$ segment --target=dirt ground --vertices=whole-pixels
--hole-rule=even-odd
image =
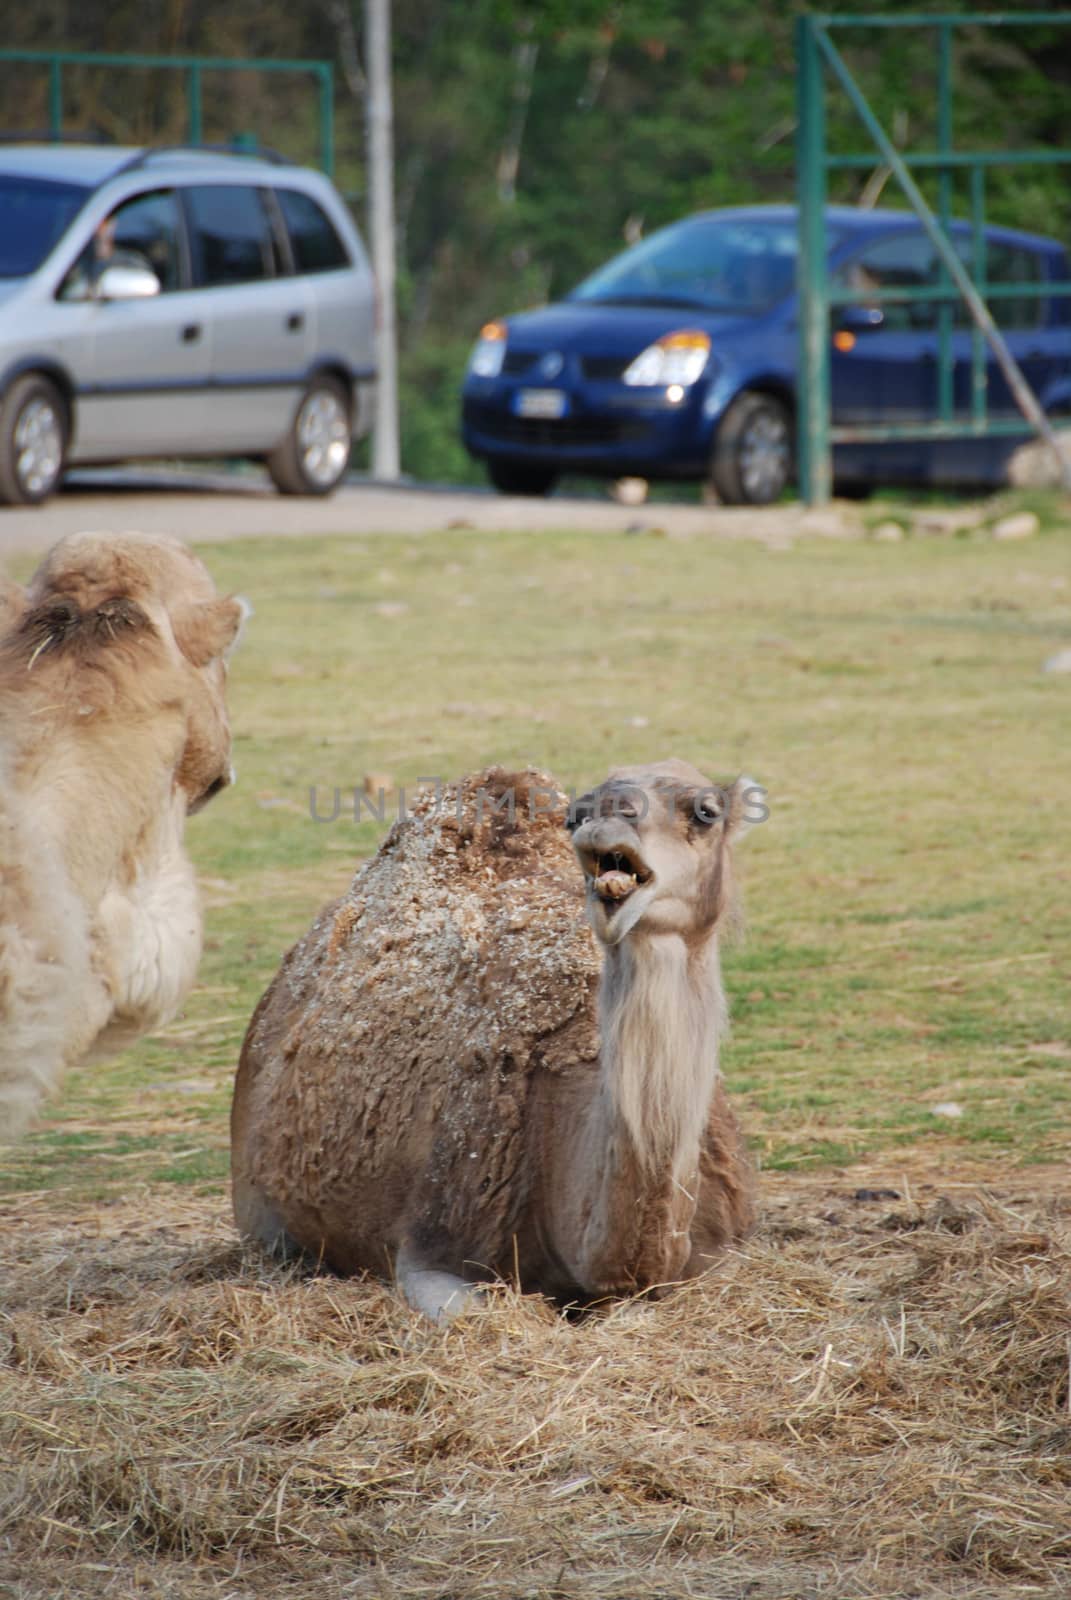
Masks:
[[[534,532],[566,528],[619,532],[660,530],[681,537],[714,533],[724,537],[780,541],[808,530],[843,536],[858,527],[855,508],[809,513],[796,503],[758,509],[655,503],[633,507],[620,505],[595,486],[588,496],[557,494],[550,499],[507,497],[492,492],[439,485],[352,483],[325,500],[279,496],[261,473],[197,473],[147,469],[121,472],[100,471],[77,473],[63,493],[39,508],[0,508],[0,553],[44,551],[65,534],[92,528],[134,528],[148,532],[172,532],[199,542],[219,542],[239,538],[394,533],[412,536],[449,529]]]
[[[66,1597],[435,1597],[439,1600],[644,1600],[850,1600],[854,1597],[1053,1597],[1071,1593],[1071,1202],[1064,1170],[962,1161],[937,1146],[819,1176],[766,1174],[760,1230],[721,1270],[655,1304],[625,1303],[573,1320],[504,1286],[487,1308],[443,1331],[416,1320],[385,1286],[277,1269],[240,1249],[224,1197],[159,1188],[65,1215],[57,1192],[13,1197],[0,1206],[0,1593],[8,1600]]]

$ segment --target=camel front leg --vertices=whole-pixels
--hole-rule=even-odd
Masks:
[[[113,883],[103,895],[96,912],[93,932],[96,964],[111,996],[112,1009],[93,1049],[99,1057],[126,1047],[145,1032],[168,1021],[180,1007],[194,982],[201,951],[202,932],[199,902],[194,872],[182,850],[182,813],[168,819],[156,844],[156,855],[128,884]],[[184,804],[179,790],[177,804]]]
[[[403,1244],[397,1255],[395,1273],[397,1286],[410,1307],[434,1322],[444,1324],[478,1307],[486,1299],[481,1288],[452,1273],[424,1265],[408,1244]]]

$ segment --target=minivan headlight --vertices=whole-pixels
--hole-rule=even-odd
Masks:
[[[708,362],[711,345],[709,335],[699,330],[679,330],[663,336],[642,351],[630,364],[623,374],[624,383],[631,386],[667,386],[675,384],[685,387],[692,385],[701,375]]]
[[[469,373],[474,376],[493,378],[500,374],[503,364],[506,349],[507,331],[506,325],[499,321],[491,321],[482,328],[469,360]]]

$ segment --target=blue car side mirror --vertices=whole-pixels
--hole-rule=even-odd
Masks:
[[[885,319],[884,311],[879,307],[856,304],[841,307],[836,314],[836,324],[838,328],[858,335],[879,330],[884,325]]]

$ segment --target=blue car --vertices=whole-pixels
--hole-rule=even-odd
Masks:
[[[776,500],[793,478],[797,382],[796,207],[782,205],[722,209],[694,215],[660,230],[600,268],[560,302],[489,323],[480,331],[463,384],[463,440],[500,492],[547,495],[563,473],[709,482],[722,502],[760,504]],[[860,301],[834,312],[831,330],[832,402],[834,424],[905,423],[937,417],[938,302],[866,304],[866,294],[875,287],[935,287],[941,278],[937,254],[917,219],[909,212],[828,207],[829,274],[834,288],[856,290]],[[860,493],[879,483],[990,485],[1002,482],[1016,438],[998,437],[850,444],[834,449],[835,484],[842,493]],[[993,299],[990,309],[1042,406],[1052,414],[1071,411],[1071,306],[1067,299],[1026,293]],[[992,226],[985,230],[987,284],[1030,287],[1071,279],[1067,251],[1052,239]],[[972,330],[965,309],[956,303],[951,337],[955,412],[970,415]],[[1017,415],[1013,398],[991,355],[987,357],[987,404],[992,418]],[[953,243],[967,264],[973,255],[970,227],[952,223]]]

